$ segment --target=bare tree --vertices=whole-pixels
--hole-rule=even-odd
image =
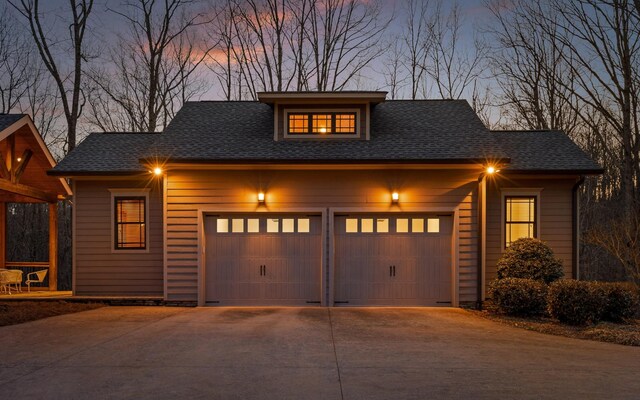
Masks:
[[[67,73],[68,54],[57,59],[54,48],[59,47],[63,40],[49,36],[49,32],[43,25],[39,0],[9,0],[9,2],[28,22],[32,37],[36,45],[41,58],[46,68],[55,82],[66,120],[67,126],[66,150],[70,151],[75,148],[77,139],[77,127],[82,111],[85,100],[82,90],[83,72],[83,64],[87,59],[84,42],[87,29],[87,23],[93,7],[93,0],[69,0],[69,10],[71,17],[69,24],[69,30],[72,53],[70,58],[72,67]]]
[[[202,15],[193,11],[190,7],[194,2],[190,0],[137,0],[124,3],[126,11],[110,10],[120,16],[129,24],[128,35],[120,34],[117,46],[112,47],[106,68],[95,68],[89,76],[96,87],[95,91],[96,97],[91,109],[92,123],[103,129],[151,132],[166,125],[175,112],[175,108],[201,90],[202,82],[196,82],[197,69],[208,56],[210,49],[199,46],[194,29],[202,24]]]
[[[540,16],[551,11],[543,3],[532,3],[525,1],[516,1],[507,10],[498,3],[494,3],[489,8],[495,18],[493,25],[488,32],[494,39],[495,44],[490,53],[490,65],[500,90],[499,96],[503,113],[509,117],[510,124],[516,128],[533,129],[561,129],[572,135],[578,124],[578,107],[573,91],[573,72],[562,57],[566,49],[557,38],[557,30],[552,27],[543,30],[540,25],[546,21]]]
[[[33,55],[30,44],[21,33],[8,12],[7,6],[0,6],[0,113],[10,113],[19,107],[20,102],[28,91],[33,79]]]
[[[383,20],[381,16],[381,3],[376,0],[362,2],[355,0],[319,0],[313,2],[309,17],[309,27],[306,31],[306,38],[310,46],[313,60],[313,69],[309,71],[309,81],[315,80],[315,89],[319,91],[336,90],[342,90],[349,86],[350,81],[364,70],[375,59],[382,53],[381,46],[376,46],[391,20]]]
[[[388,88],[392,101],[400,97],[400,93],[407,80],[403,73],[403,69],[404,49],[400,38],[394,38],[389,44],[383,60],[384,66],[382,74],[385,81],[385,86]]]
[[[479,78],[485,58],[486,46],[482,41],[476,39],[471,46],[462,47],[461,32],[463,21],[459,4],[455,1],[447,12],[443,7],[443,1],[436,4],[433,17],[433,22],[429,25],[431,45],[428,54],[428,64],[425,68],[441,98],[460,99],[474,86],[475,81]]]
[[[429,54],[435,44],[432,36],[434,25],[434,18],[430,18],[429,14],[430,10],[430,2],[418,0],[407,0],[405,9],[406,19],[402,36],[404,44],[404,64],[407,71],[411,85],[411,99],[416,99],[420,90],[424,84],[424,77],[427,67]]]

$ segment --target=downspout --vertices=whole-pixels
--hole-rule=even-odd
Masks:
[[[579,200],[579,189],[586,179],[581,175],[572,188],[572,249],[573,253],[572,262],[572,275],[573,279],[579,279],[579,253],[580,249],[579,245],[580,235]]]
[[[478,219],[477,224],[478,228],[477,235],[478,240],[477,251],[477,291],[476,309],[482,310],[483,304],[483,289],[484,281],[483,283],[484,245],[484,215],[483,211],[484,207],[485,187],[485,183],[486,173],[482,172],[478,178],[478,202],[477,206],[478,208],[477,217]]]

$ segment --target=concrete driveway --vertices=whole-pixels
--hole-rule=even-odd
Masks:
[[[490,322],[458,309],[400,308],[357,309],[349,308],[213,308],[110,307],[0,328],[0,397],[7,399],[339,399],[530,398],[639,398],[640,394],[640,348],[562,338],[530,332]]]

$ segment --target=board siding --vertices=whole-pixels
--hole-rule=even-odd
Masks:
[[[152,189],[149,194],[149,252],[123,253],[114,253],[112,239],[113,223],[111,219],[111,193],[108,189],[143,189],[147,181],[118,180],[87,181],[79,180],[75,182],[74,211],[76,213],[75,244],[76,269],[75,274],[75,294],[93,296],[163,296],[163,288],[162,192],[159,187]]]
[[[458,170],[421,171],[417,170],[329,171],[284,171],[280,170],[262,171],[209,171],[174,170],[167,172],[166,205],[166,271],[167,301],[198,301],[198,210],[216,211],[231,207],[247,212],[263,211],[274,212],[295,208],[299,209],[328,208],[376,208],[378,213],[385,209],[391,212],[402,211],[403,207],[430,209],[459,209],[459,299],[463,302],[475,301],[477,281],[477,172]],[[258,207],[256,194],[262,190],[266,193],[266,205]],[[400,194],[399,205],[391,205],[390,192],[396,189]]]
[[[572,274],[573,248],[572,243],[572,188],[576,179],[541,179],[511,178],[507,180],[495,180],[488,185],[487,198],[486,285],[496,278],[496,264],[503,251],[502,213],[502,191],[508,191],[512,189],[542,189],[540,193],[540,209],[539,238],[549,244],[556,256],[562,260],[566,279],[570,278]]]

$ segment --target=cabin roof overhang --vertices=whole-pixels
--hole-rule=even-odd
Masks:
[[[71,189],[64,178],[48,176],[47,171],[56,165],[55,161],[30,117],[26,115],[2,115],[1,118],[10,122],[2,125],[0,133],[0,202],[55,202],[72,194]]]
[[[385,101],[387,93],[386,91],[328,91],[314,92],[309,91],[305,92],[261,92],[257,93],[259,101],[266,104],[284,104],[325,103],[339,104],[349,103],[363,103],[376,104]]]

